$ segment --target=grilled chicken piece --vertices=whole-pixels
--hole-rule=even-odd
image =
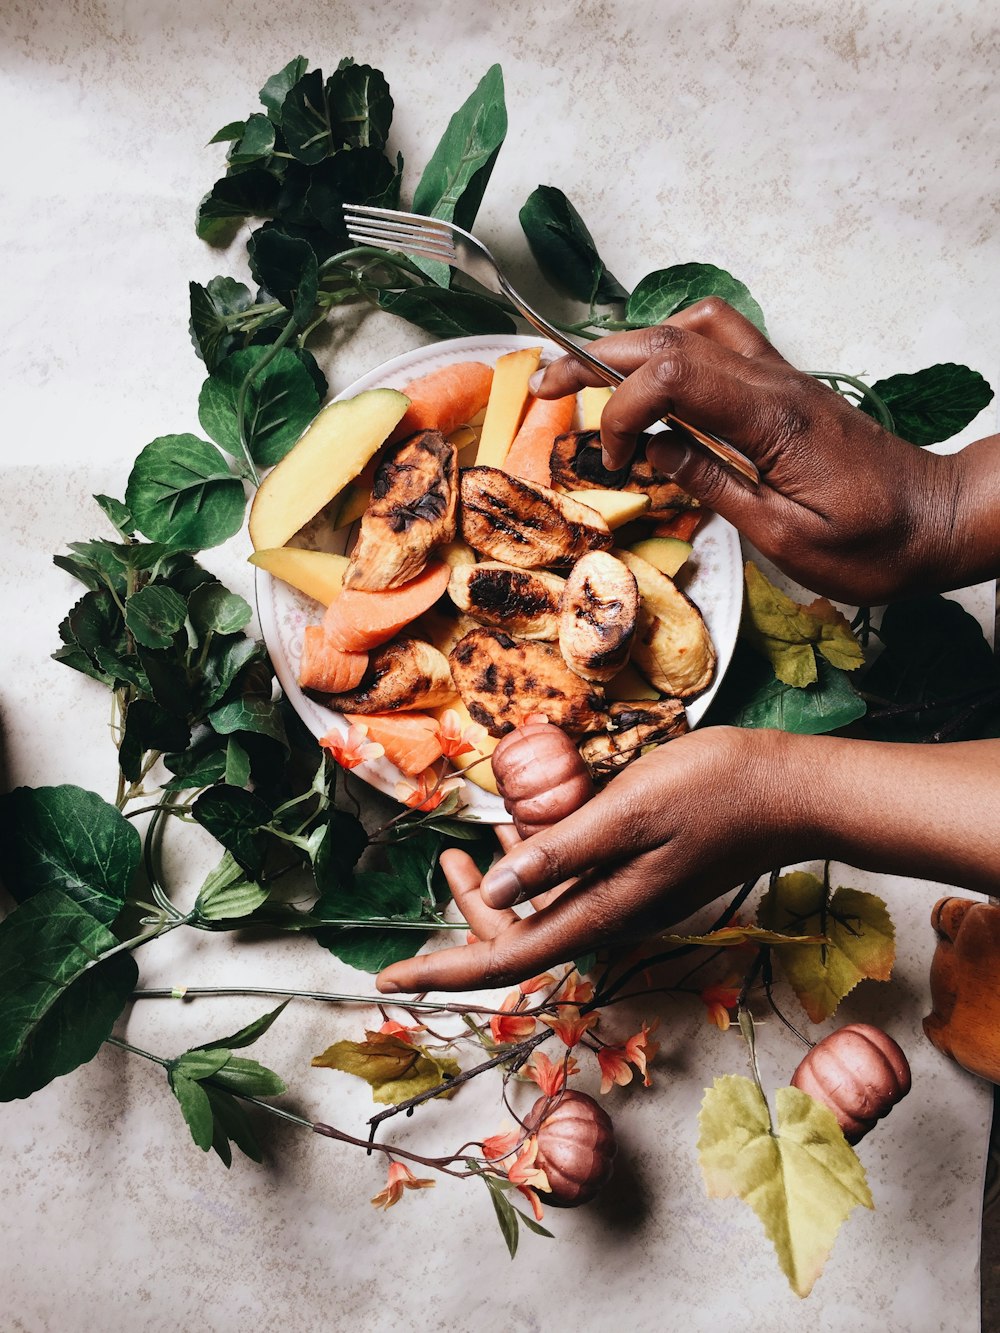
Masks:
[[[406,630],[407,636],[428,642],[446,657],[465,634],[476,627],[476,622],[469,616],[459,612],[457,608],[443,597],[438,603],[409,624]]]
[[[430,644],[413,638],[397,638],[371,651],[367,670],[356,688],[348,692],[328,695],[324,700],[330,708],[343,713],[369,714],[423,709],[447,703],[454,699],[455,691],[447,658]]]
[[[531,569],[570,565],[588,550],[608,549],[612,543],[610,528],[597,512],[546,487],[519,479],[492,467],[474,467],[461,473],[461,532],[466,542],[486,557],[520,568]]]
[[[580,752],[595,781],[604,783],[640,755],[645,747],[663,743],[687,732],[689,728],[683,703],[680,699],[670,698],[657,702],[615,703],[610,706],[610,723],[607,732],[591,735],[580,744]]]
[[[715,671],[716,654],[705,623],[697,607],[668,576],[631,551],[618,550],[614,553],[634,573],[642,602],[630,660],[653,686],[665,694],[688,698],[700,693],[710,684]]]
[[[371,501],[362,516],[359,536],[344,578],[344,586],[373,592],[398,587],[420,574],[433,548],[450,542],[455,538],[458,491],[457,457],[455,446],[435,430],[419,432],[388,451],[375,475]]]
[[[511,634],[524,639],[554,640],[559,637],[560,608],[566,581],[554,575],[522,569],[496,562],[486,562],[475,565],[455,567],[447,590],[454,604],[479,623],[507,630]]]
[[[628,658],[636,626],[639,609],[639,595],[635,577],[623,563],[607,552],[587,553],[577,561],[567,579],[559,625],[559,646],[565,661],[572,671],[589,681],[607,682],[619,672]]]
[[[532,714],[543,714],[552,722],[576,737],[605,726],[608,721],[602,692],[570,671],[556,648],[537,642],[519,642],[497,629],[479,628],[470,631],[451,652],[450,660],[454,681],[471,717],[496,738],[507,734]]]
[[[550,463],[553,487],[570,491],[591,488],[645,493],[650,497],[650,508],[642,517],[660,519],[671,517],[679,510],[698,508],[698,503],[671,480],[654,469],[645,457],[645,446],[651,436],[639,436],[635,455],[628,466],[613,470],[603,467],[599,431],[576,431],[559,436],[553,444]]]

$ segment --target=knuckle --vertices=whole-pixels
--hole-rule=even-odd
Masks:
[[[710,324],[721,321],[734,313],[733,307],[721,297],[713,295],[701,299],[688,308],[688,313],[695,322]]]
[[[649,354],[654,355],[669,351],[685,340],[686,335],[684,330],[675,325],[664,323],[652,326],[646,330],[646,341]]]

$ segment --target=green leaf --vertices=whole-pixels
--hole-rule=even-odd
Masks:
[[[173,1069],[168,1076],[169,1085],[180,1106],[182,1113],[197,1146],[207,1152],[212,1146],[214,1131],[214,1118],[211,1104],[207,1093],[195,1079],[186,1076]]]
[[[267,839],[262,832],[271,820],[271,809],[259,796],[240,788],[219,784],[203,792],[196,800],[191,811],[193,818],[217,839],[232,855],[250,879],[255,879],[260,875],[267,846]]]
[[[246,125],[245,121],[240,120],[227,123],[208,140],[209,145],[221,142],[228,142],[238,140],[244,132]]]
[[[93,498],[112,525],[123,539],[131,537],[134,531],[134,523],[130,512],[122,502],[112,497],[102,494],[95,494]]]
[[[213,641],[203,665],[199,682],[201,703],[204,708],[211,709],[222,703],[224,696],[238,684],[245,674],[266,660],[266,652],[261,642],[241,636],[220,638]],[[217,730],[221,732],[226,728],[229,714],[224,714]],[[277,710],[268,700],[266,714]],[[230,732],[240,730],[238,724],[227,728]],[[280,732],[280,715],[275,723]],[[282,733],[274,735],[276,739],[281,739]]]
[[[924,596],[895,603],[886,609],[878,632],[885,648],[863,679],[863,689],[883,702],[872,704],[865,734],[882,741],[927,742],[938,736],[955,741],[1000,737],[1000,667],[977,621],[956,602],[940,596]]]
[[[199,550],[219,545],[237,532],[242,525],[245,503],[242,483],[231,474],[223,457],[214,446],[192,435],[185,434],[158,438],[145,447],[135,460],[126,490],[126,501],[141,532],[154,541],[162,541],[171,549]]]
[[[131,701],[127,707],[124,732],[119,749],[119,765],[125,777],[131,782],[136,783],[141,776],[144,755],[151,751],[169,752],[185,748],[190,739],[190,728],[184,719],[167,712],[152,700],[138,698]]]
[[[150,584],[131,595],[126,602],[125,617],[126,626],[137,642],[149,648],[158,649],[169,648],[174,636],[183,626],[187,613],[186,602],[174,590],[161,584]]]
[[[226,765],[226,743],[213,733],[206,736],[201,736],[193,746],[181,753],[173,753],[164,755],[164,763],[168,770],[177,775],[163,785],[164,790],[184,790],[209,786],[223,779]]]
[[[346,203],[365,204],[386,207],[398,207],[402,170],[402,158],[398,156],[395,168],[377,148],[359,147],[340,151],[312,169],[306,194],[307,208],[329,235],[337,239],[340,246],[345,247],[349,244],[343,208]]]
[[[863,979],[889,981],[895,957],[895,930],[884,901],[874,895],[850,888],[838,888],[824,909],[825,888],[821,880],[807,872],[791,872],[780,877],[762,898],[757,913],[761,926],[784,934],[825,937],[825,942],[780,950],[779,963],[810,1019],[818,1024],[831,1016],[843,998]]]
[[[321,401],[309,372],[293,350],[283,348],[252,379],[245,397],[245,425],[247,445],[255,462],[262,466],[273,466],[286,454],[319,410]],[[227,357],[203,384],[199,399],[199,420],[208,435],[231,455],[243,457],[236,404],[243,381],[259,363],[264,352],[248,347]]]
[[[225,1063],[213,1076],[213,1084],[220,1085],[228,1091],[237,1095],[263,1097],[280,1095],[287,1090],[285,1083],[278,1075],[255,1060],[229,1056]]]
[[[278,228],[262,228],[253,233],[248,246],[251,270],[259,283],[288,309],[301,327],[307,322],[315,307],[318,291],[318,268],[316,254],[306,240],[291,236]]]
[[[412,211],[455,223],[471,231],[497,156],[506,136],[507,121],[502,70],[496,63],[487,72],[468,99],[451,118],[421,177],[413,198]],[[449,286],[450,274],[447,266],[436,261],[416,260],[417,265],[442,287]]]
[[[199,1082],[216,1074],[230,1059],[229,1049],[199,1047],[185,1053],[172,1062],[172,1069],[182,1076]]]
[[[0,797],[0,867],[7,889],[18,903],[50,890],[60,890],[99,922],[109,925],[121,910],[141,856],[141,841],[133,825],[114,807],[93,792],[71,785],[35,788],[21,787]]]
[[[217,734],[228,735],[238,732],[249,732],[266,736],[278,742],[287,749],[287,739],[279,705],[267,699],[251,697],[243,697],[225,704],[209,713],[208,720]]]
[[[195,903],[195,910],[203,920],[213,921],[238,919],[249,915],[268,899],[268,890],[250,879],[228,850],[221,860],[208,874],[200,890]]]
[[[231,1094],[209,1084],[203,1089],[209,1101],[214,1119],[212,1148],[228,1168],[231,1164],[232,1156],[229,1144],[232,1140],[249,1159],[259,1163],[263,1160],[263,1153],[248,1115],[241,1102]]]
[[[245,787],[249,781],[251,772],[250,758],[234,736],[230,736],[226,749],[225,782],[229,785],[237,787]]]
[[[266,163],[270,159],[275,147],[275,126],[268,116],[261,113],[254,113],[246,122],[242,133],[227,156],[231,166],[245,166],[259,162]]]
[[[519,1239],[518,1214],[510,1202],[491,1176],[482,1171],[481,1177],[486,1183],[500,1229],[512,1261],[516,1255]]]
[[[823,734],[847,726],[865,715],[866,705],[853,688],[847,674],[831,666],[823,659],[817,659],[818,681],[804,688],[794,687],[776,679],[770,664],[744,644],[738,643],[729,668],[706,718],[712,725],[731,725],[754,729],[775,729],[806,735]]]
[[[118,941],[97,918],[58,888],[44,888],[0,923],[0,990],[4,1017],[0,1029],[0,1102],[24,1098],[94,1057],[129,999],[139,974],[133,956],[123,952],[93,966],[93,959],[115,947]]]
[[[447,338],[486,334],[505,334],[517,331],[514,321],[491,299],[471,293],[448,288],[427,286],[411,288],[396,292],[379,292],[377,299],[380,307],[389,313],[400,317],[441,338]]]
[[[205,1043],[192,1049],[199,1050],[219,1047],[229,1050],[243,1048],[252,1044],[270,1028],[290,1002],[286,1000],[273,1009],[229,1036]]]
[[[321,70],[314,70],[301,76],[287,92],[282,105],[282,130],[290,152],[300,161],[309,165],[317,164],[342,145],[336,136]]]
[[[307,58],[300,55],[292,60],[277,73],[269,78],[260,90],[259,97],[272,121],[277,125],[281,125],[283,104],[288,92],[305,75],[308,65]]]
[[[238,222],[247,217],[266,217],[271,215],[278,199],[280,184],[278,178],[262,168],[252,167],[248,170],[219,179],[200,203],[196,215],[196,232],[199,238],[212,245],[223,245],[230,239]]]
[[[196,352],[211,372],[238,345],[239,337],[230,330],[229,320],[233,316],[243,313],[253,305],[253,299],[248,288],[234,279],[217,275],[205,287],[193,282],[189,283],[190,299],[190,335]]]
[[[779,680],[800,689],[818,680],[817,660],[812,650],[812,644],[834,666],[842,670],[851,670],[863,665],[864,655],[845,618],[825,598],[817,598],[808,606],[800,605],[771,583],[751,561],[744,566],[747,594],[741,635],[770,661]]]
[[[789,945],[800,946],[806,943],[822,943],[827,938],[823,935],[805,935],[798,932],[786,934],[749,925],[732,925],[698,935],[685,935],[669,934],[658,936],[658,942],[674,945],[693,945],[716,948],[740,947],[747,944],[758,946],[780,946]]]
[[[856,1206],[875,1208],[862,1165],[842,1135],[833,1112],[794,1087],[779,1088],[776,1095],[777,1131],[773,1131],[765,1098],[755,1083],[747,1078],[729,1075],[717,1078],[704,1097],[700,1114],[699,1158],[710,1198],[738,1197],[749,1203],[761,1220],[792,1289],[801,1297],[807,1296],[825,1264],[840,1227]]]
[[[726,271],[711,264],[688,263],[656,271],[643,278],[629,297],[626,309],[626,320],[639,328],[654,325],[706,297],[716,296],[725,300],[765,334],[766,329],[762,310],[744,284]]]
[[[449,1058],[440,1057],[390,1034],[367,1032],[365,1042],[339,1041],[311,1060],[312,1065],[348,1073],[364,1079],[372,1089],[374,1102],[384,1104],[393,1104],[428,1091],[462,1071],[458,1062]],[[454,1090],[446,1087],[438,1096],[448,1099]]]
[[[539,185],[520,210],[519,218],[535,259],[545,276],[575,299],[588,305],[625,301],[629,294],[606,268],[598,253],[592,237],[582,218],[564,193],[555,187]]]
[[[192,593],[187,608],[193,627],[200,638],[209,633],[227,635],[236,634],[246,626],[252,615],[251,607],[242,597],[229,591],[222,583],[213,582],[202,584]]]
[[[874,383],[871,387],[887,406],[893,419],[895,433],[915,445],[924,446],[946,440],[963,430],[993,399],[993,391],[982,375],[961,364],[946,363],[933,366],[914,374],[899,374]],[[878,416],[866,397],[858,406],[869,415]]]
[[[393,103],[387,81],[381,72],[368,65],[351,63],[340,66],[327,81],[325,92],[337,136],[341,144],[359,147],[383,148],[387,141],[393,113]]]
[[[353,870],[368,844],[368,835],[361,821],[348,811],[332,808],[328,812],[326,830],[313,859],[314,876],[322,900],[332,904],[335,900],[346,902],[350,895],[354,880]]]

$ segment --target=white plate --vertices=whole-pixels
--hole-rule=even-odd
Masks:
[[[729,523],[714,513],[704,522],[695,537],[692,557],[677,581],[700,608],[716,648],[719,663],[712,687],[687,706],[691,727],[700,721],[717,689],[733,652],[741,615],[743,583],[739,535]],[[346,734],[346,719],[304,694],[297,683],[305,627],[321,619],[319,604],[263,570],[256,570],[256,588],[259,616],[264,638],[279,681],[297,714],[317,739],[335,728]],[[401,388],[416,377],[457,361],[478,360],[491,364],[511,350],[539,345],[538,337],[497,335],[462,338],[433,344],[396,357],[361,377],[336,397],[343,400],[373,387]],[[459,817],[494,824],[511,822],[501,800],[466,780],[464,806]],[[402,775],[387,759],[358,766],[356,774],[384,793],[393,795]],[[311,531],[301,543],[342,554],[354,529],[338,532]],[[543,343],[543,364],[563,354],[554,344]]]

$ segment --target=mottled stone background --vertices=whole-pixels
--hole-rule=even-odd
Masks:
[[[232,269],[193,236],[193,207],[215,178],[223,150],[202,147],[219,126],[248,112],[263,80],[299,51],[329,69],[346,53],[384,68],[397,101],[397,138],[412,187],[448,117],[492,61],[504,65],[510,135],[481,210],[479,230],[543,306],[559,299],[533,276],[515,214],[537,183],[563,187],[587,220],[612,270],[627,284],[674,261],[712,261],[745,280],[764,308],[774,341],[800,365],[878,376],[954,359],[1000,381],[1000,329],[996,318],[998,58],[995,6],[985,0],[876,3],[564,3],[312,3],[7,0],[0,10],[0,102],[4,115],[3,486],[8,510],[2,587],[5,663],[0,693],[6,783],[77,783],[113,793],[113,763],[102,691],[47,659],[75,586],[48,559],[63,542],[101,532],[91,492],[121,493],[132,456],[155,435],[194,429],[202,370],[186,341],[187,282]],[[807,1304],[789,1294],[755,1217],[741,1204],[706,1200],[695,1159],[697,1101],[714,1074],[745,1068],[738,1037],[717,1035],[689,1005],[666,1012],[654,1090],[626,1089],[614,1100],[623,1149],[616,1181],[595,1208],[551,1217],[556,1242],[527,1237],[514,1265],[507,1260],[484,1189],[446,1182],[381,1217],[366,1202],[383,1183],[382,1163],[292,1129],[266,1130],[267,1166],[237,1161],[229,1174],[194,1148],[158,1070],[113,1050],[25,1103],[0,1108],[1,1327],[33,1333],[260,1329],[325,1330],[592,1330],[625,1321],[638,1330],[969,1330],[977,1327],[979,1217],[990,1091],[941,1060],[920,1035],[932,942],[926,918],[940,887],[842,872],[842,882],[878,887],[898,921],[901,957],[893,985],[862,987],[843,1007],[844,1017],[886,1022],[912,1055],[915,1091],[862,1148],[878,1211],[853,1215]],[[176,935],[142,954],[143,982],[367,989],[367,983],[308,942]],[[348,1078],[308,1067],[311,1054],[362,1027],[358,1013],[298,1005],[260,1043],[259,1054],[295,1087],[289,1104],[347,1127],[362,1127],[371,1102]],[[167,1054],[233,1028],[265,1008],[259,1000],[140,1005],[122,1026],[130,1040]],[[483,1081],[400,1131],[439,1150],[503,1124],[496,1086]],[[323,354],[334,389],[420,339],[409,326],[373,314],[349,341],[339,323]],[[172,841],[171,880],[187,899],[211,860],[211,848],[185,833]],[[798,1053],[771,1024],[762,1031],[766,1079],[786,1081]],[[209,562],[250,592],[240,541]],[[997,429],[992,406],[962,439]]]

